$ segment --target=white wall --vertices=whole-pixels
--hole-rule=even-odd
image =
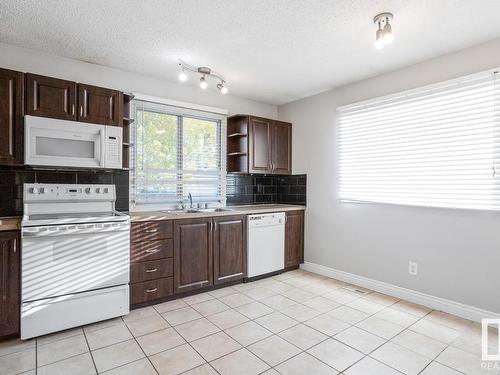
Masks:
[[[336,131],[336,110],[338,106],[442,81],[500,66],[500,38],[488,43],[445,56],[278,107],[279,119],[293,122],[293,163],[294,173],[307,173],[308,180],[307,195],[305,261],[311,262],[448,299],[495,312],[500,313],[500,213],[366,204],[341,203],[337,200]],[[411,259],[419,264],[419,276],[408,275],[408,263]]]
[[[0,43],[0,67],[25,72],[30,72],[99,86],[117,89],[126,92],[136,92],[181,101],[227,109],[230,114],[247,113],[269,118],[277,118],[277,107],[269,104],[253,101],[228,94],[224,96],[213,90],[202,90],[197,87],[181,84],[120,70],[48,54],[38,51]]]

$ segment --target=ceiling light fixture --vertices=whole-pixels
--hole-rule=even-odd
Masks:
[[[379,14],[374,17],[373,21],[377,26],[375,45],[376,49],[382,49],[386,45],[390,44],[394,40],[394,36],[392,31],[392,27],[390,23],[392,22],[394,17],[392,13],[388,12],[384,12]]]
[[[201,75],[199,82],[200,82],[200,88],[204,90],[208,87],[207,77],[213,77],[221,81],[216,86],[220,93],[224,95],[228,93],[228,88],[227,88],[225,79],[219,74],[215,72],[211,69],[207,67],[195,67],[188,64],[181,60],[179,60],[179,65],[182,69],[179,75],[179,79],[183,82],[187,80],[187,76],[186,72],[190,72]]]

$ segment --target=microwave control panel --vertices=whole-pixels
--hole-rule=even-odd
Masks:
[[[106,126],[106,153],[105,168],[122,168],[122,133],[123,131],[121,127]]]

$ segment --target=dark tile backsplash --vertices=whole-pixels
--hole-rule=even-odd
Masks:
[[[23,209],[23,183],[55,183],[72,184],[76,183],[87,184],[115,184],[117,197],[115,205],[116,209],[122,211],[128,211],[129,207],[129,172],[117,170],[109,171],[92,171],[84,170],[80,171],[70,170],[59,170],[55,171],[47,170],[35,170],[22,167],[16,168],[2,167],[0,170],[0,216],[7,216],[22,215]]]
[[[292,175],[288,176],[266,175],[228,174],[227,179],[226,193],[227,197],[227,204],[231,205],[279,203],[286,204],[306,204],[306,175]]]
[[[115,184],[116,188],[117,198],[115,206],[118,211],[129,211],[129,172],[116,170],[110,171],[92,171],[84,170],[80,171],[70,170],[36,170],[23,167],[14,168],[0,167],[0,216],[9,216],[22,215],[23,209],[23,183],[66,183],[71,184],[75,183],[88,184]],[[275,203],[290,204],[306,204],[306,175],[292,175],[288,176],[262,175],[228,174],[226,192],[228,205],[261,204],[271,204]]]

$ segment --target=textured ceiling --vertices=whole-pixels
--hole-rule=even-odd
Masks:
[[[0,0],[0,41],[89,62],[109,66],[175,81],[178,74],[177,59],[181,58],[192,65],[207,65],[224,75],[232,94],[274,104],[281,104],[365,78],[500,37],[500,0],[177,0],[147,0],[141,1],[119,0]],[[396,15],[393,24],[395,39],[393,44],[379,52],[373,46],[375,30],[372,17],[380,11],[391,11]]]

